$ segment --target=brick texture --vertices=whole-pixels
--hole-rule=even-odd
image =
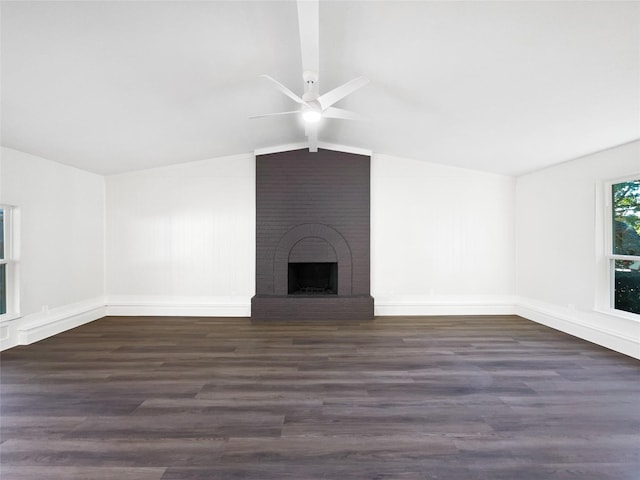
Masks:
[[[370,295],[370,157],[326,150],[310,153],[306,149],[258,156],[256,162],[256,295],[252,300],[252,318],[328,318],[373,318],[373,300]],[[287,263],[293,261],[326,262],[338,262],[338,295],[327,296],[293,297],[287,295]]]

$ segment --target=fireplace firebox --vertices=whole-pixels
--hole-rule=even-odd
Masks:
[[[299,262],[299,263],[288,263],[288,295],[337,295],[338,291],[338,266],[337,262]]]

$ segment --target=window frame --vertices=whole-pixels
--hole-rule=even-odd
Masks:
[[[17,238],[18,212],[16,207],[0,203],[0,207],[3,211],[3,230],[4,256],[0,258],[0,264],[5,265],[6,293],[6,312],[0,315],[0,322],[4,322],[10,320],[20,317],[19,305],[18,278],[18,257]]]
[[[615,262],[618,260],[640,262],[640,255],[626,255],[614,253],[614,244],[613,240],[614,230],[613,197],[613,188],[616,184],[634,181],[640,181],[640,172],[605,182],[604,195],[604,256],[606,267],[607,276],[606,280],[607,290],[607,310],[612,314],[633,320],[640,321],[640,314],[618,309],[615,308]]]

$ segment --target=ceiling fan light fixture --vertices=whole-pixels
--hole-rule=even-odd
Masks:
[[[322,116],[320,112],[315,110],[306,110],[303,114],[302,116],[304,121],[308,123],[315,123],[319,121],[321,117]]]

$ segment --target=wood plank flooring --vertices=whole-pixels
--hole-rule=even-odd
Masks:
[[[482,317],[385,317],[370,321],[282,321],[254,322],[243,318],[108,317],[32,345],[15,348],[1,353],[1,404],[0,475],[3,480],[81,479],[174,480],[261,479],[537,480],[541,479],[640,480],[640,362],[514,316]]]

